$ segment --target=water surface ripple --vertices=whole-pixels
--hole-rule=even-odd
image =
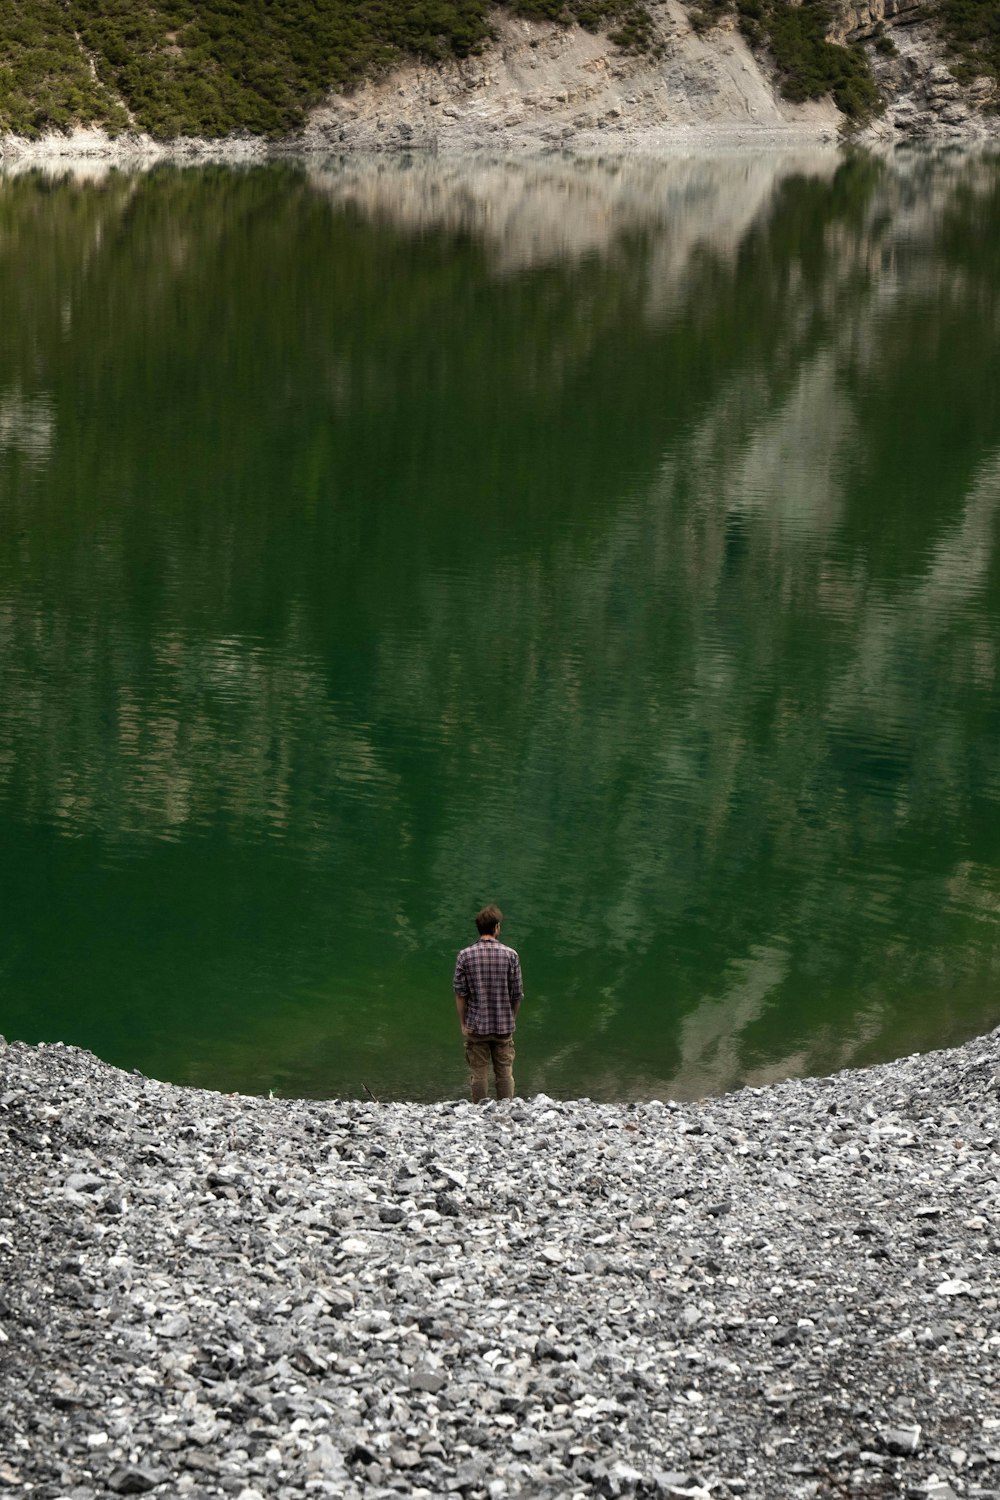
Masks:
[[[694,1094],[944,1044],[996,1023],[1000,840],[997,517],[1000,497],[1000,163],[984,157],[913,155],[886,161],[821,152],[600,162],[364,162],[0,178],[0,1028],[9,1036],[79,1042],[126,1066],[215,1088],[430,1098],[462,1089],[450,966],[480,902],[499,899],[529,983],[520,1040],[522,1088],[605,1097]]]

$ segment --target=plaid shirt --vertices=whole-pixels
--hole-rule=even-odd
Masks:
[[[468,1031],[480,1035],[499,1035],[511,1033],[515,1028],[514,1007],[523,997],[523,985],[518,953],[498,940],[485,937],[457,954],[453,985],[454,993],[466,1001],[465,1024]]]

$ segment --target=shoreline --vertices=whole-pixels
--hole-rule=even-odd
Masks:
[[[362,162],[429,162],[456,163],[543,162],[547,160],[578,160],[582,162],[624,162],[628,160],[668,160],[672,157],[722,157],[779,156],[805,150],[837,156],[847,150],[865,150],[876,156],[902,151],[933,154],[943,150],[982,153],[996,149],[994,138],[972,138],[956,142],[954,138],[889,141],[882,139],[843,139],[830,130],[763,127],[754,130],[694,126],[636,131],[607,137],[591,131],[564,141],[551,141],[532,135],[455,144],[443,149],[415,143],[374,149],[370,144],[333,146],[316,141],[261,142],[238,138],[216,141],[152,142],[141,139],[80,143],[75,138],[28,142],[14,154],[0,152],[0,178],[33,171],[93,178],[110,171],[143,172],[161,166],[260,166],[275,162],[297,163],[314,168],[338,164],[347,170]]]
[[[530,130],[462,133],[441,141],[395,139],[383,145],[367,138],[354,143],[313,136],[274,141],[236,136],[218,140],[190,139],[162,142],[139,136],[110,138],[97,131],[32,140],[0,138],[0,176],[40,170],[85,174],[109,170],[144,171],[160,165],[245,167],[277,162],[313,164],[340,161],[348,165],[362,160],[523,161],[550,158],[590,160],[652,159],[696,155],[742,155],[825,150],[833,154],[857,148],[878,155],[900,151],[933,153],[940,151],[991,152],[1000,147],[1000,133],[960,136],[953,132],[910,139],[869,130],[855,137],[844,136],[828,125],[705,126],[641,127],[609,133],[598,130],[551,132]]]
[[[845,143],[827,126],[704,126],[641,128],[609,134],[591,130],[554,138],[541,131],[501,132],[440,142],[395,142],[383,148],[369,143],[353,145],[306,137],[275,141],[235,136],[218,140],[194,139],[160,142],[141,136],[110,138],[99,132],[77,132],[67,137],[53,136],[34,141],[0,138],[0,173],[56,166],[70,168],[98,165],[129,170],[145,169],[162,164],[243,166],[278,161],[354,160],[376,156],[389,160],[410,157],[421,159],[443,158],[524,159],[548,155],[570,155],[584,158],[671,155],[679,152],[712,153],[795,150],[821,147],[838,148]]]
[[[904,1495],[927,1500],[1000,1494],[1000,1161],[1000,1029],[955,1049],[690,1103],[599,1104],[536,1097],[498,1106],[289,1101],[206,1093],[124,1073],[73,1047],[0,1045],[1,1260],[0,1405],[6,1414],[0,1480],[9,1491],[85,1500],[110,1493],[240,1497],[508,1496],[790,1497]]]

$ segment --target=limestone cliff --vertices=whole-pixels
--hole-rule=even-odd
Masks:
[[[604,147],[687,134],[722,136],[809,133],[835,137],[841,117],[829,100],[794,106],[783,99],[731,20],[700,35],[681,0],[662,0],[652,7],[662,53],[659,59],[622,53],[605,35],[496,15],[494,43],[480,56],[436,66],[410,65],[347,96],[336,96],[312,115],[305,135],[310,144],[338,148],[430,147],[444,150],[484,145]]]
[[[881,27],[909,23],[919,19],[926,9],[926,0],[839,0],[834,12],[833,23],[830,34],[833,39],[842,43],[875,35]]]
[[[984,75],[963,86],[953,74],[948,55],[934,23],[934,12],[929,0],[838,0],[830,39],[845,44],[859,42],[866,47],[875,77],[886,104],[885,115],[868,129],[869,137],[886,138],[975,140],[997,135],[999,121],[995,111],[998,95],[997,81]]]
[[[496,14],[494,43],[479,57],[433,66],[412,64],[346,95],[334,96],[311,115],[305,135],[307,145],[339,150],[514,148],[558,146],[595,150],[691,140],[777,142],[803,134],[832,139],[850,126],[829,98],[796,105],[784,98],[768,58],[748,47],[733,12],[707,31],[699,31],[682,0],[659,0],[650,7],[656,27],[659,57],[621,53],[605,36]],[[995,98],[996,82],[983,78],[964,88],[952,75],[942,42],[932,25],[927,0],[838,0],[829,39],[864,46],[886,105],[886,113],[866,129],[867,138],[928,137],[968,141],[997,135],[999,120],[988,108]]]

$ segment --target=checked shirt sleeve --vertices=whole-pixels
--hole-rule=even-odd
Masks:
[[[464,953],[460,952],[456,961],[453,982],[453,992],[463,998],[469,998],[469,988],[464,959]]]
[[[517,952],[512,952],[509,979],[509,992],[512,1005],[523,999],[523,982],[519,959]]]

